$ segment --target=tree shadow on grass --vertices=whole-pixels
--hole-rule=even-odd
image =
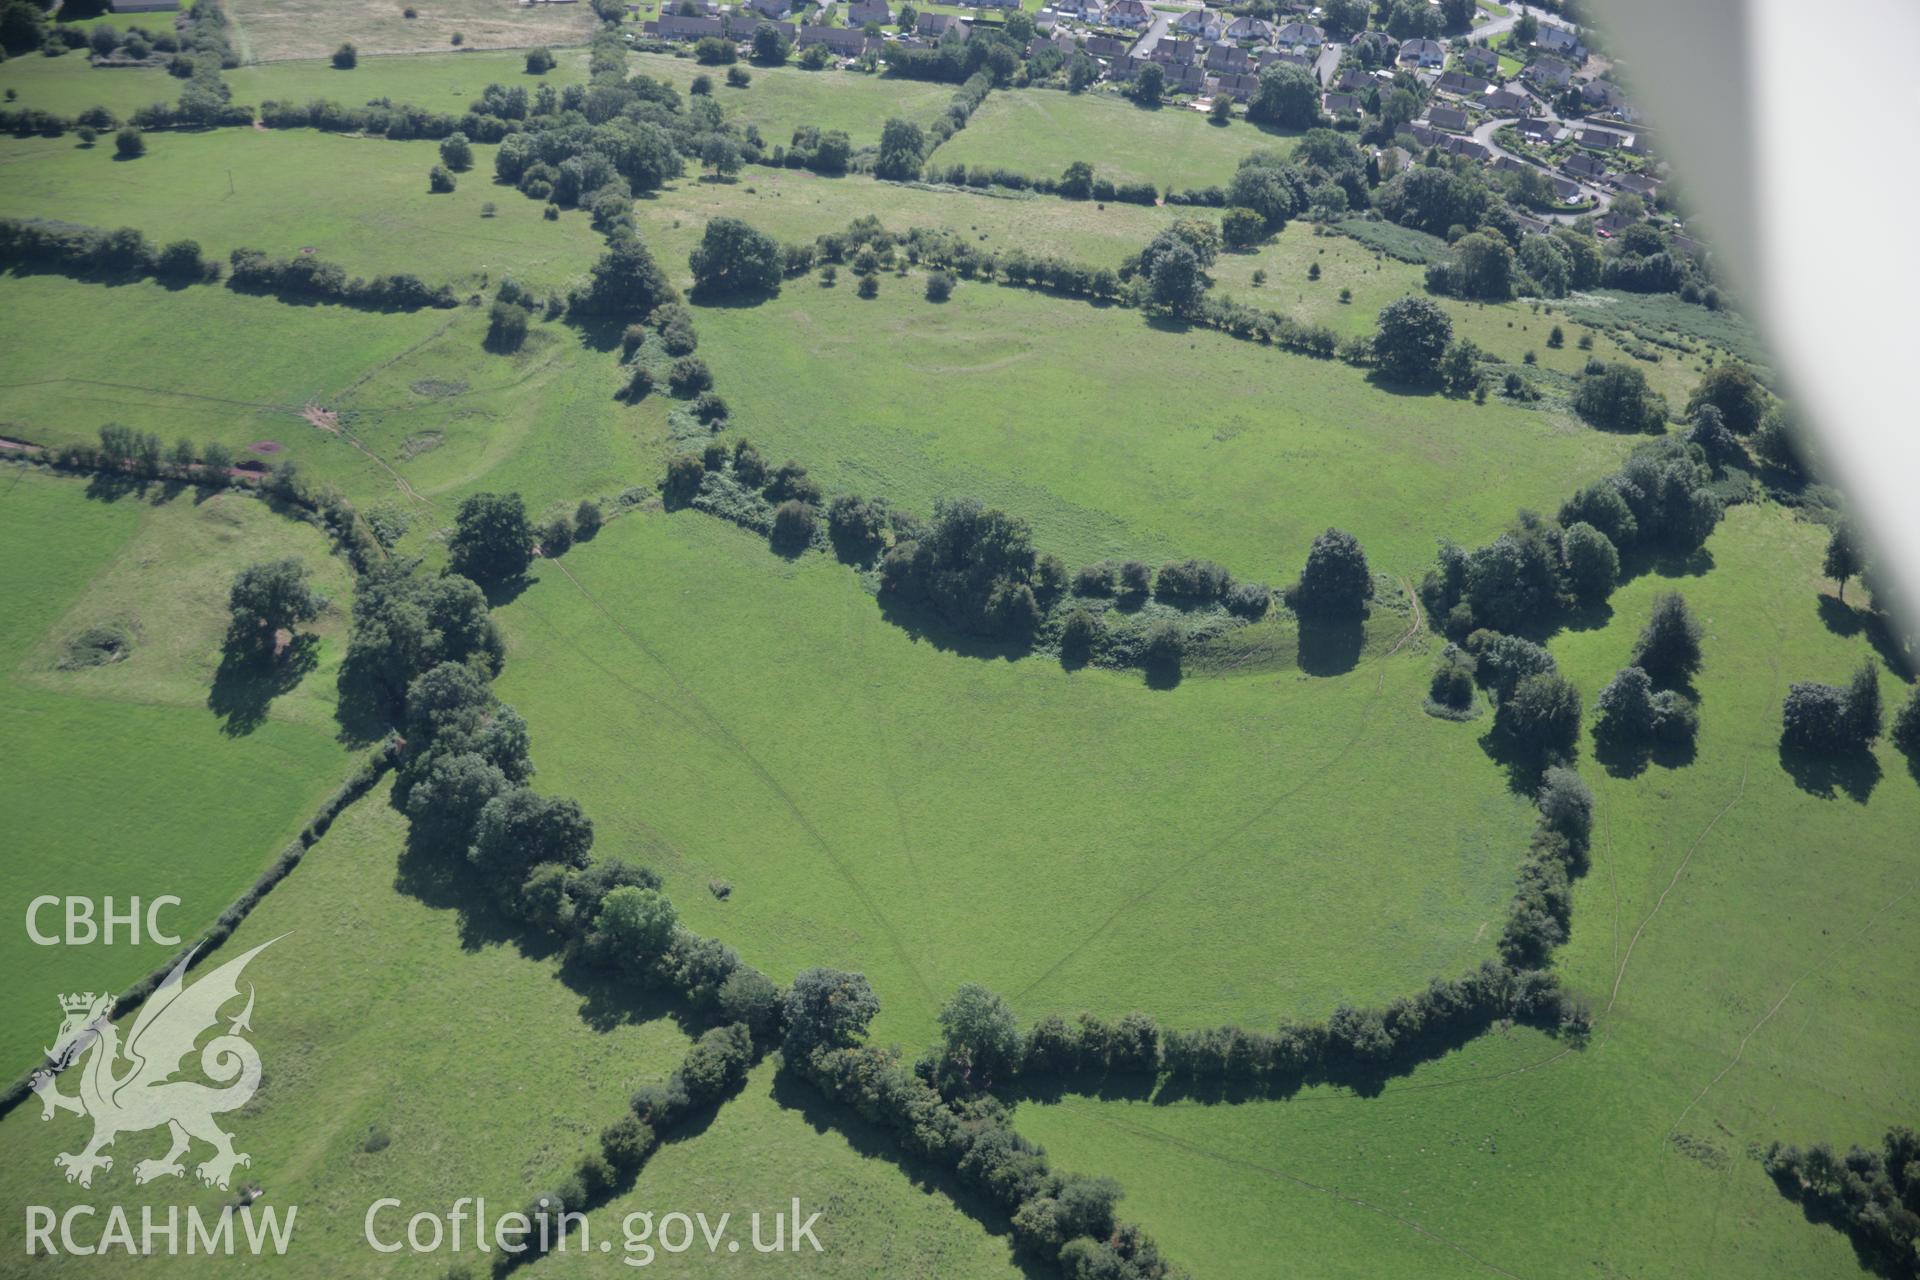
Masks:
[[[230,736],[244,736],[253,732],[266,719],[274,699],[293,690],[318,665],[318,638],[303,633],[294,635],[280,654],[232,643],[226,645],[207,700],[208,708],[223,720],[222,732]]]
[[[1315,677],[1338,676],[1357,668],[1365,642],[1365,620],[1361,615],[1329,616],[1306,614],[1300,616],[1298,624],[1298,665],[1302,672]]]
[[[577,955],[565,953],[558,939],[501,910],[495,897],[459,849],[443,849],[421,834],[417,825],[411,829],[397,861],[394,889],[433,909],[455,911],[461,949],[474,952],[497,946],[512,946],[524,957],[533,960],[561,959],[556,973],[563,985],[582,999],[578,1014],[591,1029],[603,1033],[621,1026],[669,1019],[692,1037],[714,1024],[664,988],[607,969]],[[402,794],[397,787],[393,794],[394,808],[401,808]]]
[[[853,1109],[833,1104],[812,1087],[783,1069],[775,1075],[771,1095],[779,1107],[796,1113],[818,1134],[836,1133],[861,1156],[889,1164],[915,1188],[925,1193],[944,1196],[966,1215],[982,1225],[991,1235],[1006,1240],[1014,1263],[1029,1280],[1051,1280],[1059,1272],[1027,1254],[1012,1241],[1012,1219],[991,1197],[959,1180],[957,1173],[906,1157],[885,1130],[859,1116]]]
[[[929,642],[937,651],[975,659],[1012,661],[1028,656],[1032,651],[1031,643],[1024,641],[994,640],[965,634],[925,607],[903,602],[893,595],[882,595],[878,601],[884,619],[906,632],[911,640]]]
[[[1817,596],[1817,609],[1821,621],[1828,630],[1839,636],[1850,638],[1864,633],[1876,653],[1891,672],[1903,680],[1911,680],[1914,676],[1909,656],[1904,650],[1885,616],[1870,609],[1860,609],[1849,603],[1823,593]]]
[[[1833,799],[1842,793],[1858,804],[1865,804],[1882,777],[1882,768],[1870,750],[1859,748],[1842,754],[1822,755],[1793,748],[1782,743],[1777,751],[1780,764],[1801,790],[1824,799]]]
[[[1483,751],[1507,773],[1509,789],[1515,794],[1530,797],[1537,796],[1546,770],[1557,763],[1572,767],[1577,757],[1577,752],[1561,753],[1519,741],[1502,721],[1497,710],[1493,725],[1477,740]]]

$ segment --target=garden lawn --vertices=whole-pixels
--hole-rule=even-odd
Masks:
[[[1920,1113],[1910,1034],[1920,1010],[1920,958],[1902,942],[1920,923],[1920,786],[1904,761],[1883,743],[1872,768],[1827,794],[1800,785],[1777,756],[1780,699],[1791,680],[1841,681],[1873,649],[1818,575],[1824,531],[1770,506],[1733,509],[1691,574],[1640,577],[1615,594],[1606,624],[1560,636],[1550,646],[1588,702],[1626,659],[1656,591],[1681,589],[1706,627],[1699,752],[1693,763],[1621,777],[1584,758],[1579,765],[1600,796],[1592,867],[1577,885],[1572,941],[1557,957],[1564,978],[1597,1014],[1592,1043],[1572,1050],[1529,1031],[1481,1039],[1368,1100],[1318,1087],[1292,1100],[1216,1106],[1068,1100],[1058,1106],[1022,1105],[1015,1122],[1064,1168],[1115,1175],[1129,1190],[1125,1205],[1195,1274],[1262,1277],[1293,1258],[1322,1276],[1568,1275],[1583,1272],[1659,1277],[1859,1276],[1844,1234],[1808,1222],[1764,1174],[1755,1153],[1772,1141],[1877,1147],[1886,1128]],[[1886,674],[1882,693],[1895,706],[1908,687]]]
[[[265,869],[357,762],[334,741],[331,697],[344,634],[344,613],[336,607],[309,629],[318,637],[311,671],[277,698],[242,678],[216,684],[231,576],[248,562],[296,554],[308,563],[324,591],[344,603],[347,580],[318,530],[276,515],[251,496],[151,490],[119,493],[11,465],[0,472],[0,600],[0,749],[9,765],[0,777],[8,856],[0,860],[0,892],[14,917],[3,949],[9,981],[0,1001],[0,1076],[9,1079],[35,1064],[60,1022],[56,993],[123,989],[173,953],[171,945],[138,945],[47,947],[30,944],[22,924],[29,900],[40,895],[129,898],[179,897],[181,904],[161,915],[162,927],[189,938],[207,926]],[[73,638],[95,625],[118,625],[133,637],[131,656],[106,666],[62,671]],[[61,910],[41,913],[42,932],[61,933]]]
[[[1489,539],[1522,507],[1546,509],[1616,465],[1631,444],[1554,415],[1427,394],[1386,393],[1346,364],[1288,354],[1208,330],[1166,329],[1137,312],[964,281],[945,305],[925,301],[921,279],[882,275],[877,299],[858,299],[850,272],[829,289],[812,277],[790,282],[777,299],[754,307],[696,308],[703,347],[735,427],[774,461],[797,458],[829,489],[880,495],[924,513],[941,496],[972,494],[1032,522],[1036,544],[1076,565],[1104,557],[1208,556],[1244,578],[1284,581],[1295,575],[1313,536],[1333,524],[1357,534],[1380,570],[1415,576],[1428,565],[1438,536],[1472,544]]]
[[[938,171],[955,164],[1005,169],[1031,177],[1057,177],[1074,161],[1090,162],[1097,175],[1118,181],[1153,182],[1162,192],[1227,184],[1243,155],[1260,149],[1291,150],[1292,133],[1270,133],[1241,119],[1225,127],[1210,124],[1205,114],[1168,105],[1150,111],[1112,93],[1031,89],[994,91],[971,117],[967,127],[934,152],[929,167]]]
[[[1288,666],[1256,676],[1187,678],[1171,691],[1147,688],[1137,672],[1064,672],[1049,658],[972,657],[888,621],[852,571],[817,552],[789,562],[736,526],[689,511],[626,515],[560,561],[536,564],[536,584],[497,612],[511,649],[498,692],[529,720],[541,787],[576,796],[596,824],[596,851],[657,866],[683,918],[782,981],[815,964],[866,971],[884,1004],[877,1039],[925,1044],[938,1006],[962,982],[979,981],[1007,995],[1024,1017],[1089,1009],[1115,1017],[1140,1008],[1183,1026],[1329,1012],[1338,1001],[1375,1002],[1487,957],[1525,840],[1528,815],[1463,728],[1420,711],[1430,657],[1409,649],[1324,679]]]

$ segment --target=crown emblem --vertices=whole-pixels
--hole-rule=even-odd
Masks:
[[[90,991],[83,994],[79,993],[59,996],[63,1011],[70,1013],[86,1012],[90,1009],[95,998],[95,993]]]

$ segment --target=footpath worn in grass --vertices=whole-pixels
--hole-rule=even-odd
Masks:
[[[1,951],[12,979],[0,995],[0,1074],[8,1078],[34,1064],[60,1022],[55,993],[88,989],[118,991],[172,954],[173,947],[151,945],[33,946],[23,929],[27,902],[42,894],[128,900],[170,894],[183,900],[161,923],[185,937],[204,928],[266,867],[355,763],[333,739],[330,698],[345,626],[337,609],[319,622],[314,667],[295,688],[271,699],[252,681],[226,681],[211,708],[231,574],[255,559],[299,555],[336,600],[344,597],[346,581],[317,530],[273,514],[250,497],[151,492],[108,498],[86,484],[9,466],[0,472],[0,599],[0,750],[9,762],[0,779],[8,856],[0,861],[0,894],[16,914]],[[106,666],[61,671],[70,643],[90,626],[116,625],[132,637],[131,656]],[[62,933],[61,910],[54,907],[40,916],[42,932]]]
[[[1419,711],[1429,659],[1409,651],[1322,679],[1291,669],[1248,678],[1188,678],[1172,691],[1146,688],[1137,673],[1063,672],[1053,660],[969,656],[889,622],[849,569],[817,553],[790,563],[735,526],[688,512],[626,516],[560,561],[536,565],[537,584],[498,611],[511,648],[499,690],[531,723],[542,786],[577,796],[597,824],[597,850],[656,864],[684,918],[782,980],[818,963],[866,971],[885,1004],[877,1034],[920,1045],[939,1005],[961,982],[980,981],[1006,994],[1025,1016],[1087,1008],[1117,1017],[1138,1007],[1181,1025],[1328,1012],[1339,1000],[1378,1001],[1486,956],[1525,841],[1527,815],[1463,729]],[[707,891],[715,878],[733,885],[724,903]]]
[[[1532,1033],[1482,1039],[1366,1100],[1319,1088],[1290,1101],[1219,1107],[1069,1100],[1058,1106],[1022,1105],[1017,1123],[1066,1167],[1111,1173],[1128,1186],[1127,1206],[1197,1275],[1268,1276],[1276,1258],[1311,1258],[1317,1276],[1439,1275],[1850,1276],[1861,1274],[1843,1234],[1810,1226],[1764,1175],[1753,1152],[1773,1140],[1869,1145],[1920,1107],[1910,1059],[1920,961],[1903,941],[1920,922],[1920,788],[1903,760],[1883,743],[1854,791],[1820,795],[1801,787],[1778,759],[1779,699],[1792,679],[1841,680],[1871,649],[1820,594],[1821,531],[1774,507],[1740,507],[1708,544],[1711,568],[1695,577],[1638,579],[1616,594],[1606,625],[1558,637],[1551,647],[1589,701],[1626,658],[1655,591],[1680,588],[1707,626],[1698,759],[1686,766],[1613,777],[1587,756],[1580,766],[1601,800],[1591,869],[1577,887],[1573,937],[1558,966],[1598,1016],[1592,1044],[1574,1052]],[[1884,696],[1905,698],[1906,686],[1886,676]]]
[[[1227,184],[1243,154],[1262,149],[1290,151],[1293,134],[1267,132],[1241,119],[1226,127],[1212,125],[1204,114],[1170,105],[1147,110],[1113,93],[1030,89],[994,91],[969,120],[968,126],[936,150],[931,161],[935,169],[957,163],[1006,169],[1032,177],[1058,177],[1073,161],[1088,161],[1099,175],[1119,181],[1152,182],[1162,191]]]
[[[223,958],[277,938],[245,971],[257,995],[251,1024],[266,1078],[251,1104],[221,1120],[253,1162],[237,1176],[266,1190],[263,1205],[299,1209],[293,1247],[268,1264],[275,1275],[331,1277],[395,1268],[407,1276],[440,1277],[459,1261],[484,1268],[494,1255],[465,1254],[376,1255],[362,1236],[369,1205],[385,1196],[404,1201],[376,1221],[383,1239],[405,1239],[406,1219],[417,1211],[445,1212],[462,1196],[485,1196],[491,1213],[511,1212],[567,1175],[640,1085],[664,1079],[683,1057],[688,1039],[660,1010],[604,992],[574,990],[560,980],[553,960],[530,958],[482,930],[464,933],[458,915],[395,889],[395,869],[406,827],[383,786],[355,804],[225,945]],[[163,1130],[123,1134],[113,1148],[114,1166],[86,1190],[62,1182],[52,1156],[79,1148],[89,1128],[71,1115],[44,1124],[31,1100],[0,1123],[9,1158],[0,1177],[0,1193],[12,1204],[122,1203],[195,1206],[210,1223],[234,1193],[202,1187],[191,1175],[133,1188],[133,1163],[166,1148]],[[204,1276],[207,1263],[182,1253],[145,1260],[156,1274]],[[115,1274],[125,1259],[62,1258],[74,1272]],[[0,1248],[21,1250],[22,1215],[11,1213],[0,1227]]]
[[[1313,536],[1333,524],[1357,534],[1379,567],[1407,575],[1424,570],[1441,535],[1473,545],[1494,535],[1520,507],[1546,508],[1616,464],[1630,444],[1555,415],[1442,397],[1385,392],[1346,365],[1292,355],[1209,331],[1157,325],[1137,311],[1066,301],[1018,290],[963,283],[945,305],[926,302],[921,279],[881,276],[879,297],[862,301],[848,278],[830,289],[809,278],[790,283],[778,299],[756,306],[697,310],[706,353],[737,429],[774,459],[799,458],[829,488],[879,494],[925,512],[939,495],[971,493],[1032,521],[1038,545],[1076,564],[1107,556],[1207,556],[1244,577],[1278,582],[1295,574]]]

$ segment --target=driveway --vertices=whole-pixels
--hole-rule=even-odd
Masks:
[[[1316,77],[1323,89],[1331,83],[1337,69],[1344,46],[1329,40],[1324,46],[1315,64],[1314,70]]]
[[[1156,11],[1153,23],[1130,50],[1130,56],[1147,58],[1162,37],[1166,35],[1174,16]]]

